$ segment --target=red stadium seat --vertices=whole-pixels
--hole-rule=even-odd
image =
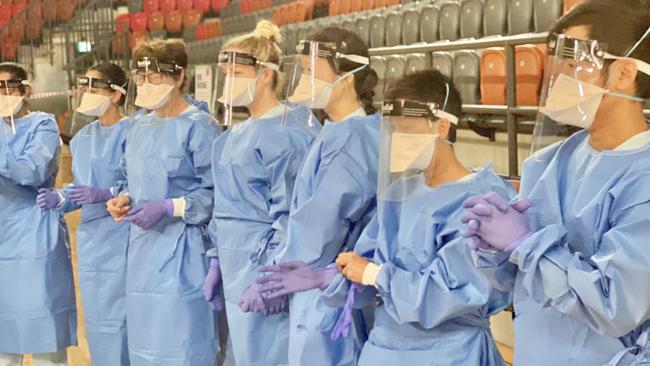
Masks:
[[[196,10],[190,10],[183,13],[183,27],[184,29],[188,29],[195,28],[200,24],[202,15],[200,11]]]
[[[206,24],[202,24],[197,27],[195,35],[195,40],[199,41],[200,40],[204,40],[208,38],[208,30],[206,26]]]
[[[159,11],[160,7],[159,0],[144,0],[143,5],[143,11],[148,14],[150,14],[154,12]]]
[[[165,29],[165,14],[161,11],[156,11],[158,12],[151,13],[148,18],[148,21],[147,26],[150,31],[160,31]]]
[[[221,34],[221,30],[222,26],[221,19],[217,19],[211,21],[207,23],[205,23],[208,34],[207,33],[208,38],[215,38],[220,36]]]
[[[400,4],[400,0],[387,0],[386,5],[387,6],[391,6],[398,5]]]
[[[281,23],[280,24],[284,25],[292,23],[290,21],[292,18],[289,13],[289,4],[285,4],[280,7],[279,11]]]
[[[13,16],[12,12],[13,8],[12,5],[1,5],[0,8],[0,20],[5,21],[5,22],[10,20]]]
[[[307,19],[306,14],[306,10],[304,2],[299,0],[294,3],[294,23],[299,23],[303,22]]]
[[[200,11],[203,13],[208,12],[210,9],[210,0],[195,0],[194,3],[194,7],[195,9]]]
[[[340,14],[339,11],[339,4],[341,0],[330,0],[329,5],[329,16],[335,16]]]
[[[12,6],[12,14],[14,17],[21,13],[26,7],[26,4],[22,3],[17,3]]]
[[[27,39],[32,40],[37,40],[41,38],[42,34],[43,25],[42,20],[38,19],[40,20],[31,20],[27,23],[27,27],[25,33]]]
[[[4,60],[15,60],[17,54],[18,42],[11,38],[11,37],[7,37],[3,39],[2,52],[2,56]]]
[[[272,23],[273,23],[279,27],[280,27],[284,25],[280,17],[280,12],[279,8],[274,8],[272,11],[271,19]]]
[[[359,0],[339,0],[339,14],[345,14],[350,13],[351,3],[353,1],[361,1]]]
[[[147,32],[133,32],[129,37],[129,47],[132,51],[139,43],[146,41],[149,37]]]
[[[499,47],[484,49],[481,56],[480,73],[480,87],[482,103],[488,105],[504,105],[506,102],[506,59],[505,50]]]
[[[178,0],[177,3],[177,10],[182,11],[188,11],[194,9],[194,7],[195,5],[193,0]]]
[[[361,0],[351,0],[350,3],[349,11],[352,13],[354,13],[359,12],[363,10],[363,1]]]
[[[220,12],[224,7],[228,5],[228,0],[212,0],[211,2],[211,6],[214,11]]]
[[[147,14],[143,12],[140,12],[135,14],[131,15],[130,26],[132,31],[135,32],[145,32],[147,29]]]
[[[240,5],[240,14],[246,14],[251,12],[252,10],[252,0],[241,0]]]
[[[374,8],[376,9],[379,8],[383,8],[387,6],[387,0],[375,0],[374,4]]]
[[[130,20],[131,16],[127,13],[128,14],[122,14],[117,16],[115,20],[115,28],[116,32],[125,32],[129,31],[130,27]]]
[[[56,6],[57,8],[56,13],[57,11],[57,19],[66,22],[72,20],[75,12],[75,3],[71,2],[68,0],[59,0]]]
[[[178,11],[174,10],[166,13],[165,20],[165,27],[169,32],[173,33],[177,33],[182,31],[182,14]]]
[[[286,18],[288,23],[293,24],[298,22],[298,18],[297,9],[298,6],[296,2],[292,2],[285,5],[286,9]]]
[[[123,55],[126,51],[126,46],[125,35],[123,34],[115,34],[112,41],[112,53],[116,55]]]
[[[375,1],[373,0],[361,0],[362,4],[362,11],[366,11],[371,10],[375,8]]]
[[[28,18],[30,21],[37,20],[42,20],[43,18],[43,4],[40,2],[35,2],[29,7],[28,12]]]
[[[18,41],[16,42],[21,42],[23,39],[25,35],[25,22],[20,19],[16,19],[11,23],[10,28],[10,34],[12,39]]]
[[[160,6],[160,10],[164,12],[169,12],[175,10],[176,10],[176,0],[159,0]]]
[[[43,4],[43,18],[45,21],[52,22],[56,20],[57,16],[57,7],[56,0],[45,0]]]
[[[517,91],[516,95],[517,105],[522,106],[537,106],[539,103],[539,99],[543,78],[546,49],[533,45],[523,45],[517,47],[515,52],[516,66],[516,85]]]

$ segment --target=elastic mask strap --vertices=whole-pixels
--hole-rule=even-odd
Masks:
[[[335,80],[332,84],[333,85],[334,85],[338,83],[342,80],[346,78],[348,76],[354,74],[363,69],[367,67],[369,65],[363,65],[350,71],[344,74]]]
[[[614,92],[607,92],[606,95],[623,98],[626,99],[637,102],[641,102],[642,104],[645,100],[643,98],[631,96],[630,95]]]
[[[650,34],[650,27],[648,27],[648,28],[644,34],[632,47],[625,55],[625,57],[629,57],[638,47]]]

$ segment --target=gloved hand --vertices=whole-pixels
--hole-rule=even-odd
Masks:
[[[114,198],[109,189],[101,189],[86,185],[78,185],[80,186],[75,186],[70,190],[69,197],[71,201],[78,205],[102,203]]]
[[[256,283],[261,285],[261,290],[265,299],[271,299],[299,292],[315,289],[325,289],[333,279],[337,272],[336,268],[315,269],[302,262],[288,262],[277,265],[260,267],[259,271],[265,273],[271,273],[257,279]]]
[[[223,307],[222,304],[222,300],[219,294],[219,288],[221,284],[221,276],[219,258],[210,258],[210,264],[208,273],[204,281],[204,295],[206,300],[215,311],[221,311]]]
[[[362,284],[363,276],[365,269],[369,263],[369,261],[358,254],[354,252],[340,253],[336,260],[336,265],[340,273],[344,276],[349,280],[355,283]]]
[[[155,226],[166,216],[170,217],[173,216],[173,204],[171,199],[143,203],[130,210],[124,219],[124,221],[133,223],[141,228],[145,230],[151,229]]]
[[[528,219],[525,212],[530,206],[530,202],[526,200],[522,200],[513,204],[513,207],[496,193],[492,192],[483,196],[482,199],[473,197],[466,201],[464,205],[468,209],[461,219],[462,223],[468,224],[468,231],[462,235],[468,238],[472,238],[474,245],[484,247],[486,243],[490,246],[499,250],[508,252],[512,251],[528,237],[531,233],[528,223]],[[475,236],[485,243],[476,242]]]
[[[254,283],[247,287],[241,296],[239,303],[240,310],[243,312],[256,312],[265,311],[265,303],[260,290],[260,284]]]
[[[107,201],[106,206],[107,204],[107,210],[111,215],[117,222],[122,221],[130,209],[130,197],[127,195],[121,195]]]
[[[284,311],[287,303],[288,296],[283,296],[277,297],[270,299],[264,298],[265,308],[265,315],[268,316],[272,315],[276,315]]]
[[[352,316],[356,294],[362,290],[362,286],[354,282],[349,289],[347,299],[341,314],[335,325],[333,329],[330,337],[332,341],[335,341],[341,337],[341,336],[346,337],[349,335],[350,328],[353,319]]]
[[[57,207],[61,202],[61,198],[57,191],[53,189],[43,188],[38,190],[36,202],[39,208],[44,211],[53,209]]]

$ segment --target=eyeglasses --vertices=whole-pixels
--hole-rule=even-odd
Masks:
[[[136,85],[140,86],[142,85],[147,81],[151,84],[157,85],[161,83],[163,79],[163,73],[153,72],[145,73],[147,72],[137,72],[134,76],[134,80],[136,84]]]

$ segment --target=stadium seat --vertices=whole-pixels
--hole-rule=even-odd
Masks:
[[[516,47],[515,55],[516,63],[516,97],[517,105],[522,106],[537,106],[539,103],[539,96],[543,79],[545,56],[545,51],[534,45],[523,45]]]
[[[482,103],[488,105],[506,105],[506,75],[507,77],[505,49],[496,47],[483,50],[481,57],[480,72],[480,87]]]
[[[476,51],[464,50],[456,52],[454,57],[453,80],[459,91],[464,104],[478,104],[479,102],[480,61],[478,53]]]
[[[573,8],[574,6],[579,4],[585,2],[585,0],[564,0],[563,7],[563,13],[565,14]]]
[[[386,66],[385,83],[384,90],[388,89],[392,84],[404,75],[406,65],[403,56],[399,55],[392,55],[386,57]]]
[[[533,8],[534,18],[534,28],[536,32],[542,32],[547,31],[562,14],[562,0],[534,0]]]
[[[34,20],[27,23],[27,27],[25,33],[27,39],[30,40],[34,41],[40,39],[42,35],[43,23],[43,21],[39,19],[35,20]]]
[[[190,10],[183,13],[183,28],[186,29],[191,28],[195,28],[200,24],[201,20],[201,12],[197,10]]]
[[[211,0],[211,6],[213,10],[217,12],[221,12],[228,4],[228,0]]]
[[[432,69],[440,71],[444,75],[450,78],[453,78],[453,58],[451,54],[447,52],[433,52],[431,56],[432,64]]]
[[[178,11],[174,10],[166,13],[165,18],[165,27],[168,32],[173,33],[178,33],[182,31],[182,14]]]
[[[294,22],[298,23],[303,22],[307,19],[307,10],[305,5],[303,1],[297,1],[295,2],[294,11],[295,11]]]
[[[168,12],[175,10],[177,5],[176,2],[176,0],[159,0],[160,8],[161,11]]]
[[[386,2],[386,6],[388,7],[400,5],[400,0],[387,0]]]
[[[351,2],[356,1],[362,1],[360,0],[339,0],[339,14],[346,14],[350,13],[351,7]]]
[[[374,4],[374,8],[376,9],[381,8],[385,8],[387,5],[387,0],[375,0]],[[329,0],[331,1],[333,0]]]
[[[486,0],[484,7],[484,35],[487,36],[503,35],[507,34],[507,0]]]
[[[410,54],[406,56],[406,69],[405,71],[407,74],[426,70],[430,68],[428,62],[427,55],[420,53],[415,54]]]
[[[150,14],[148,19],[147,26],[150,31],[159,31],[164,30],[165,26],[165,15],[162,11],[158,11]]]
[[[366,45],[368,47],[370,44],[370,18],[366,16],[361,16],[356,19],[355,24],[356,33],[357,33]]]
[[[16,3],[12,5],[12,16],[15,17],[19,15],[26,7],[26,4],[22,3]]]
[[[147,29],[147,14],[143,12],[142,12],[131,15],[130,25],[132,32],[145,32]]]
[[[343,19],[340,24],[341,28],[342,28],[351,32],[356,33],[356,26],[355,21],[353,17],[353,14],[350,14],[343,16]]]
[[[75,10],[75,4],[70,2],[67,0],[59,0],[57,4],[57,20],[66,22],[71,20],[74,16]]]
[[[290,25],[286,27],[283,27],[287,29],[287,32],[285,40],[285,53],[288,55],[294,55],[296,52],[296,47],[299,41],[297,37],[298,35],[297,30],[295,25]]]
[[[128,32],[130,28],[130,21],[131,15],[129,14],[121,14],[116,17],[115,22],[115,28],[116,32]]]
[[[159,0],[143,0],[143,11],[148,14],[155,12],[160,10],[160,7]]]
[[[194,0],[178,0],[177,3],[177,10],[182,11],[188,11],[194,9]]]
[[[0,21],[5,22],[9,21],[12,17],[13,16],[12,11],[12,5],[10,4],[3,4],[5,5],[0,5]]]
[[[361,6],[361,11],[367,11],[371,10],[375,8],[375,0],[361,0],[362,5]]]
[[[203,13],[208,12],[210,9],[210,1],[208,0],[194,0],[194,7],[197,11],[198,10]]]
[[[404,11],[402,15],[402,40],[403,44],[408,45],[416,43],[420,41],[420,12],[415,9],[409,9]]]
[[[461,5],[460,20],[460,37],[463,38],[476,38],[475,39],[483,37],[483,4],[482,0],[464,0]]]
[[[438,34],[439,30],[439,26],[438,22],[439,18],[439,8],[432,5],[428,5],[421,8],[420,13],[420,19],[419,23],[420,31],[420,40],[423,42],[430,43],[435,42],[439,40]]]
[[[380,14],[376,14],[371,17],[370,26],[370,48],[385,47],[385,21],[384,16]]]
[[[143,11],[143,1],[141,0],[132,0],[127,3],[128,5],[128,9],[129,13],[134,14]]]
[[[381,56],[373,56],[370,60],[372,69],[377,73],[378,77],[378,81],[377,85],[374,90],[375,94],[375,101],[382,101],[384,97],[383,92],[384,92],[385,82],[386,65],[385,58]]]
[[[43,18],[43,3],[41,2],[34,2],[28,9],[28,18],[30,21],[35,20],[42,20]]]
[[[330,17],[336,16],[339,15],[339,6],[340,0],[330,0],[328,8],[328,13]]]
[[[17,55],[18,43],[18,42],[10,37],[7,37],[3,39],[2,51],[2,56],[3,60],[15,60]]]
[[[385,28],[386,33],[385,40],[386,46],[390,47],[397,46],[402,44],[402,16],[400,12],[395,11],[391,11],[384,14],[386,19]]]
[[[194,34],[194,39],[198,41],[207,39],[208,37],[208,27],[204,24],[200,24],[196,29],[195,36]],[[184,32],[184,39],[185,37],[185,30]]]
[[[25,22],[22,21],[18,19],[16,19],[16,20],[10,23],[10,35],[12,39],[13,40],[18,42],[19,43],[22,41],[25,35]]]
[[[148,38],[147,32],[135,32],[130,34],[129,39],[129,47],[132,51],[139,43],[146,41]]]
[[[439,21],[439,34],[440,40],[456,41],[459,37],[459,26],[460,4],[453,2],[447,2],[442,4],[440,8]]]
[[[509,34],[513,35],[516,34],[528,33],[532,31],[533,27],[533,0],[509,0],[508,17],[508,24]]]
[[[359,12],[363,10],[363,0],[350,0],[349,3],[350,3],[349,10],[350,13],[355,13]]]
[[[57,16],[57,7],[55,3],[54,6],[44,6],[43,9],[43,19],[47,22],[53,22],[56,20]],[[0,7],[0,14],[2,13],[2,9]]]

